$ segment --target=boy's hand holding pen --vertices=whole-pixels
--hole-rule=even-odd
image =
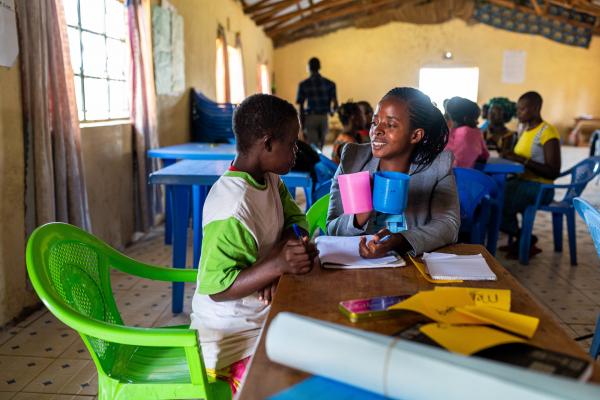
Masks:
[[[318,251],[313,243],[310,242],[307,234],[295,224],[292,227],[296,239],[291,239],[284,243],[280,256],[282,262],[280,266],[282,273],[299,274],[309,273],[318,261]]]

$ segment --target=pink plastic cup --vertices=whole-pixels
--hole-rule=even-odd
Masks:
[[[338,180],[344,212],[346,214],[356,214],[369,212],[373,209],[372,202],[372,197],[370,175],[368,171],[364,171],[356,173],[339,175]]]

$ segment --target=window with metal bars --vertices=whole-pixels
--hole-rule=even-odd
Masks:
[[[130,112],[127,77],[129,61],[126,40],[127,29],[124,3],[118,0],[63,0],[65,9],[70,49],[79,116],[81,122],[97,121],[130,118]]]

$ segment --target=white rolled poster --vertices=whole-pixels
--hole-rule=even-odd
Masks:
[[[275,362],[316,375],[322,376],[377,393],[395,399],[503,399],[579,399],[600,399],[600,386],[528,370],[478,358],[462,356],[429,346],[347,327],[286,312],[277,315],[271,323],[266,338],[266,349],[268,357]]]

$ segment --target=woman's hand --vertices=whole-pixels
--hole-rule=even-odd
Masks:
[[[386,256],[389,252],[394,251],[401,253],[405,252],[406,245],[407,243],[405,238],[399,234],[392,234],[386,227],[374,235],[373,239],[367,243],[366,239],[363,235],[359,244],[359,254],[364,258],[380,258]],[[387,235],[389,235],[388,239],[383,240]]]

